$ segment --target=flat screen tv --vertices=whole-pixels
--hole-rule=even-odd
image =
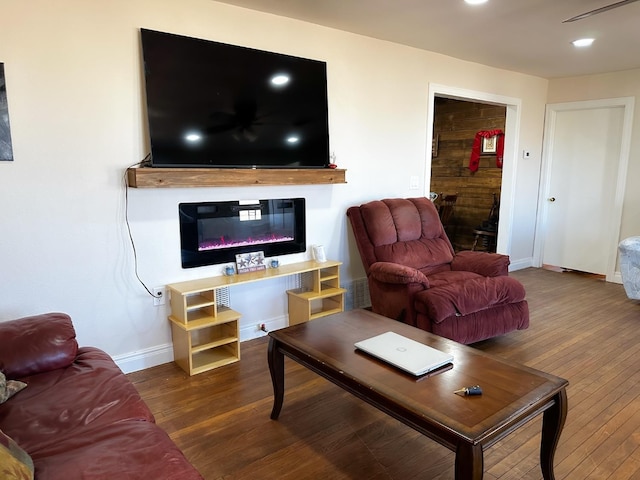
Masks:
[[[329,163],[329,148],[326,63],[319,61],[149,30],[141,29],[149,134],[151,146],[151,163],[153,167],[283,168],[326,168]]]

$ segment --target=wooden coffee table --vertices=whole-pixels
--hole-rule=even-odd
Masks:
[[[540,460],[544,480],[554,479],[553,459],[567,413],[566,380],[555,376],[507,361],[466,346],[364,310],[354,310],[333,315],[301,324],[270,332],[268,361],[274,389],[274,403],[270,418],[277,419],[282,408],[284,395],[284,354],[356,396],[455,452],[455,479],[481,479],[483,475],[483,451],[543,412]],[[420,377],[414,377],[356,350],[353,345],[357,341],[386,332],[392,331],[451,354],[454,358],[453,367]],[[483,390],[482,396],[463,396],[452,393],[460,387],[480,385]]]

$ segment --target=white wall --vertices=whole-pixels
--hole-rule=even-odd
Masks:
[[[65,311],[73,317],[80,344],[102,347],[128,369],[165,361],[171,339],[165,309],[154,307],[151,299],[135,279],[133,258],[124,223],[123,171],[149,153],[143,110],[139,28],[147,28],[327,61],[331,144],[340,168],[347,168],[347,185],[129,190],[129,217],[137,248],[140,277],[151,287],[187,279],[221,274],[219,266],[184,270],[180,268],[177,208],[179,202],[303,196],[307,198],[308,244],[324,243],[329,258],[342,260],[344,281],[364,276],[345,216],[346,207],[376,198],[418,196],[429,189],[409,190],[410,176],[425,178],[430,166],[426,163],[428,85],[434,83],[517,98],[522,100],[521,123],[517,144],[532,151],[533,159],[518,162],[511,256],[514,263],[531,260],[547,81],[293,20],[202,0],[112,0],[103,2],[79,0],[32,0],[28,2],[0,0],[0,61],[5,63],[15,162],[0,162],[0,226],[0,321],[47,311]],[[285,317],[284,281],[276,280],[231,293],[232,306],[244,314],[241,323],[245,336],[253,334],[252,324]],[[303,254],[280,259],[286,263],[309,257]]]

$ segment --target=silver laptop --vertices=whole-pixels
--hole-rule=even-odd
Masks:
[[[453,356],[393,332],[387,332],[371,338],[354,343],[356,348],[414,375],[417,376],[423,375],[450,363],[453,361]]]

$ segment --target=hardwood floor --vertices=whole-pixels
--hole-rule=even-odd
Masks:
[[[286,385],[284,406],[279,421],[271,421],[272,391],[266,358],[267,340],[263,338],[242,343],[241,362],[191,377],[172,363],[129,374],[161,425],[207,480],[224,479],[453,479],[453,453],[385,415],[290,360],[286,360]],[[530,329],[475,344],[476,348],[568,379],[569,413],[555,458],[556,479],[640,479],[640,302],[627,299],[622,286],[579,273],[560,273],[539,269],[527,269],[511,274],[525,284],[531,313]],[[538,480],[542,478],[538,462],[541,422],[539,417],[485,452],[485,480]]]

